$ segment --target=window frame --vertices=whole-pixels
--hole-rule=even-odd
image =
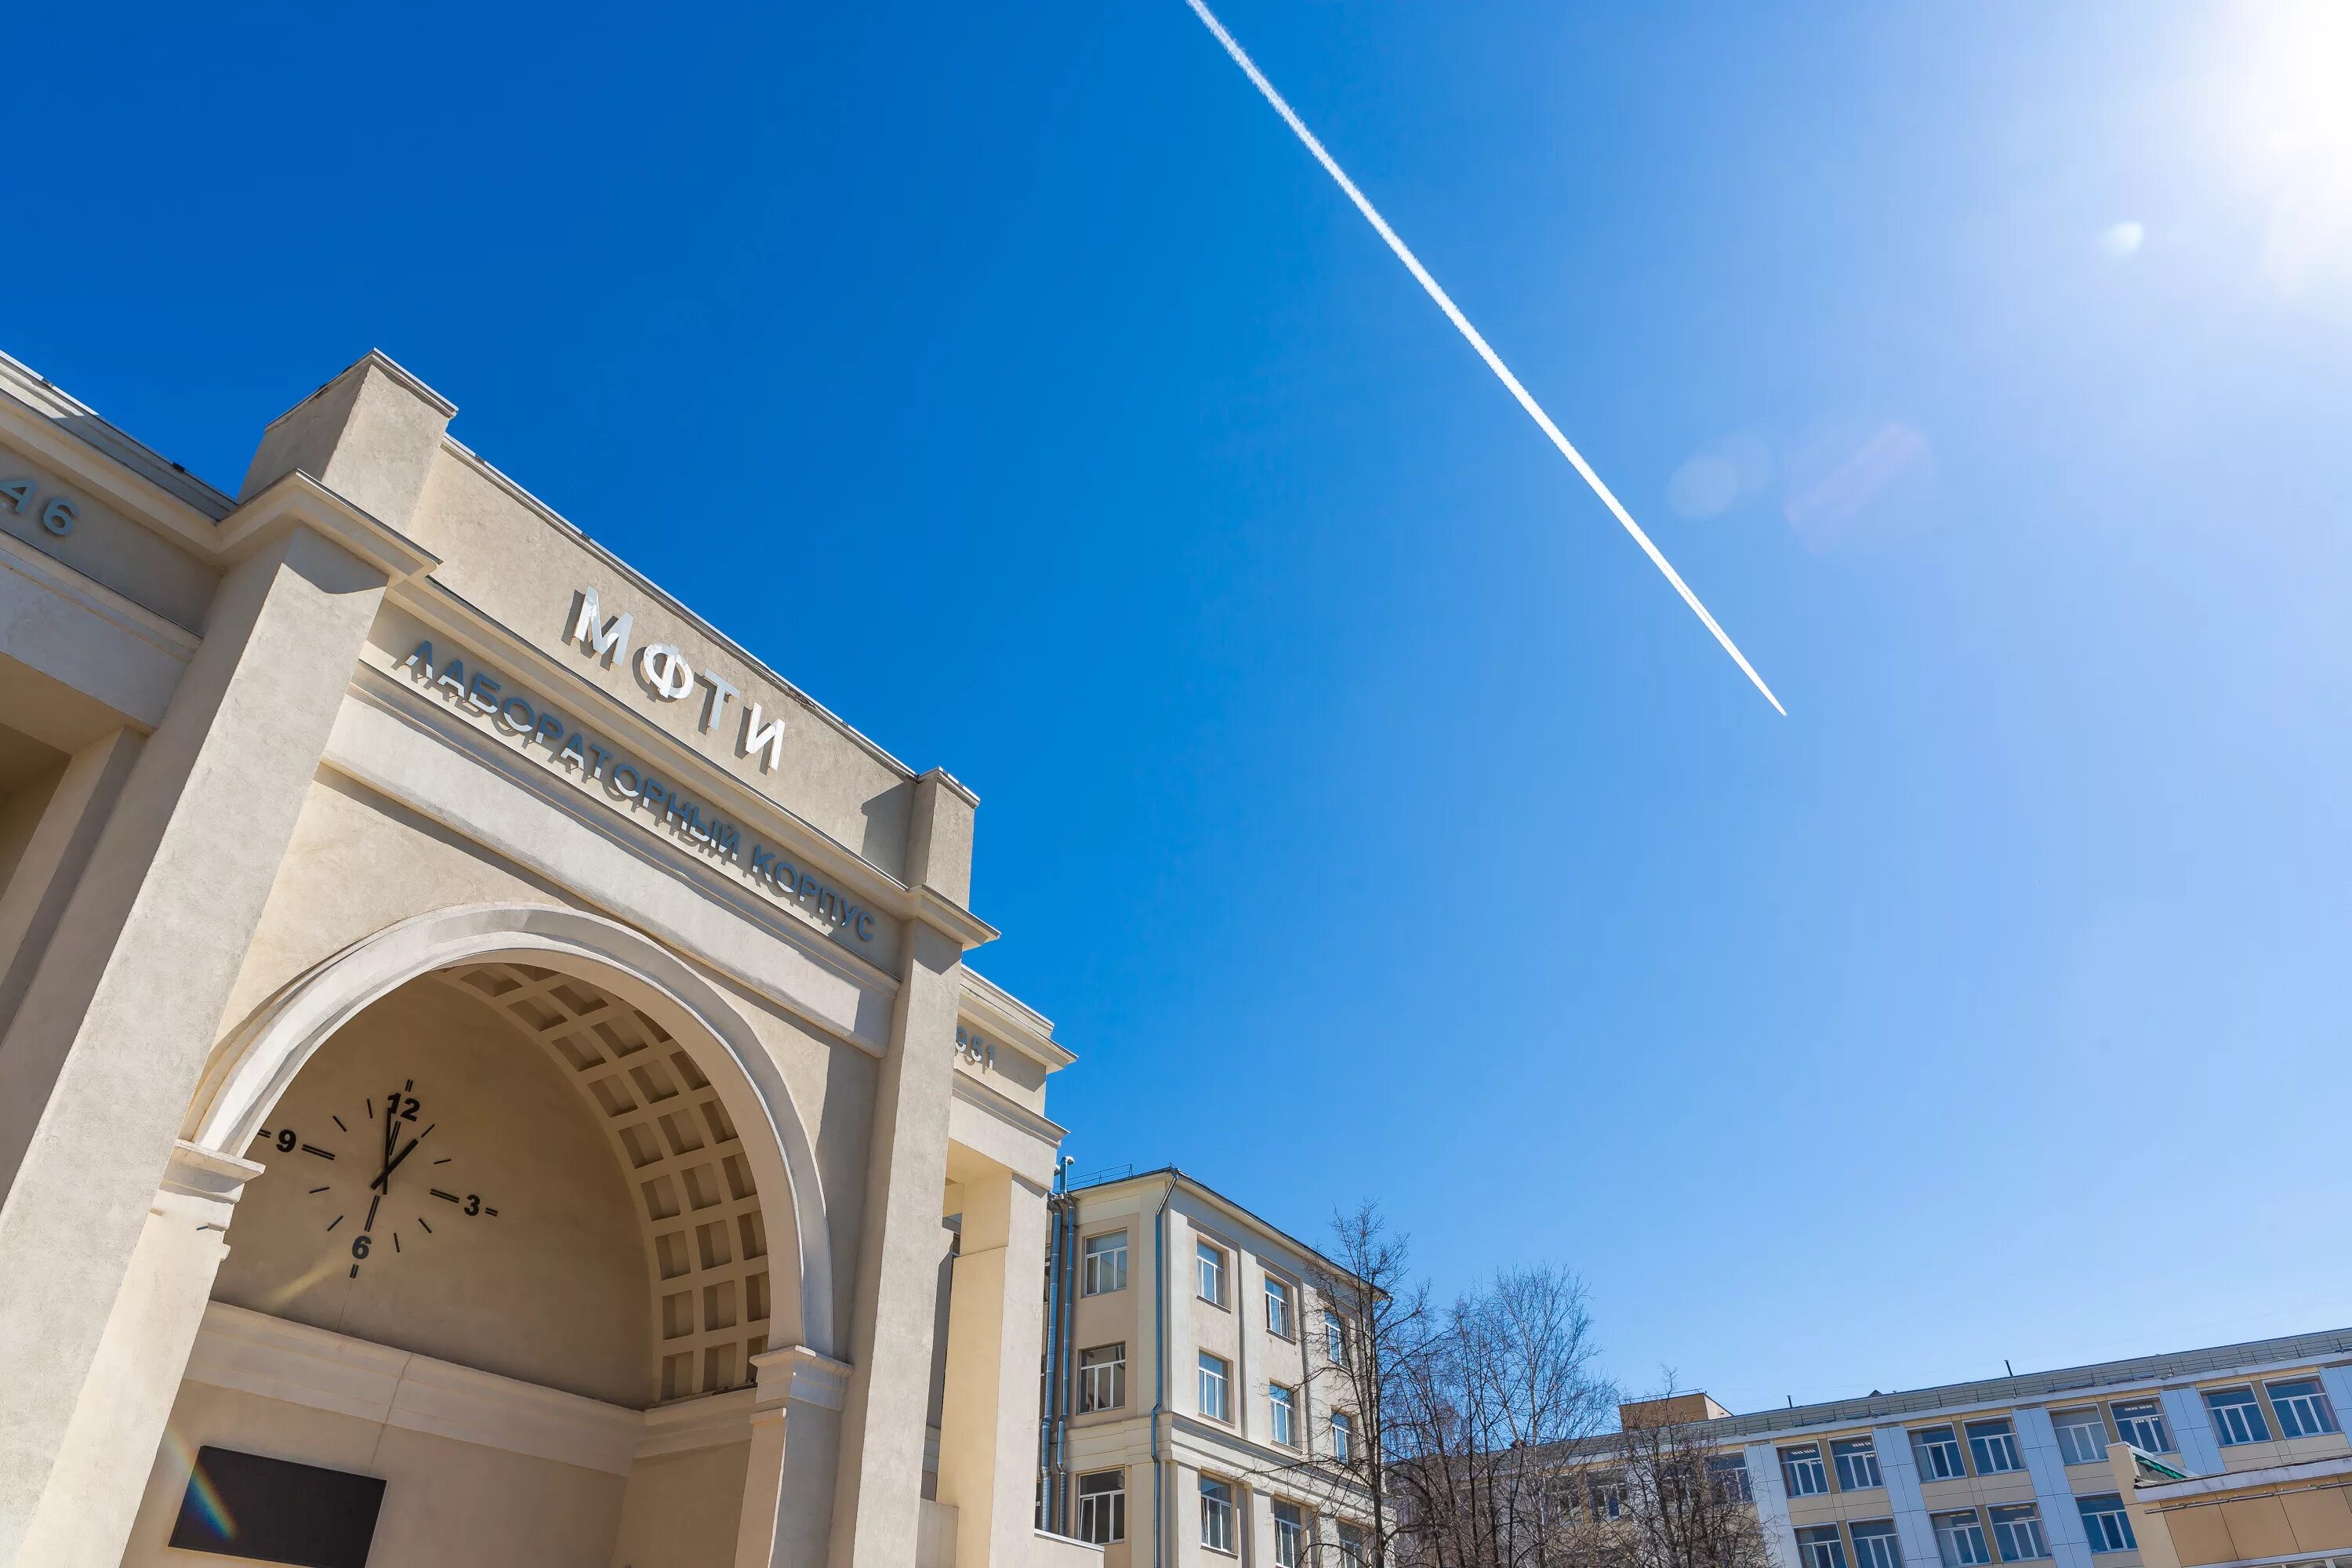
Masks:
[[[2250,1384],[2198,1391],[2208,1412],[2218,1447],[2243,1447],[2272,1441],[2260,1393]]]
[[[2013,1420],[2004,1416],[1985,1418],[1962,1424],[1975,1475],[1982,1477],[2020,1473],[2024,1468]],[[1998,1465],[1989,1462],[1989,1456],[2002,1458],[2006,1462]]]
[[[1339,1523],[1336,1533],[1337,1542],[1336,1550],[1339,1568],[1368,1568],[1367,1539],[1361,1527],[1344,1521]]]
[[[1831,1439],[1830,1455],[1839,1493],[1885,1489],[1885,1484],[1873,1437]],[[1850,1476],[1862,1473],[1865,1465],[1868,1479],[1851,1480]]]
[[[2078,1496],[2075,1500],[2093,1553],[2103,1554],[2116,1552],[2138,1550],[2127,1507],[2118,1492]],[[2120,1527],[2119,1531],[2110,1530],[2100,1521],[2112,1518]],[[2103,1537],[2110,1538],[2110,1544],[2100,1544]],[[2120,1543],[2114,1542],[2111,1538],[2119,1533]],[[2094,1507],[2106,1502],[2113,1507]]]
[[[1308,1547],[1306,1512],[1298,1504],[1276,1498],[1270,1500],[1269,1509],[1274,1538],[1274,1561],[1276,1568],[1305,1568]],[[1291,1548],[1286,1555],[1285,1550],[1286,1538]]]
[[[1238,1556],[1237,1539],[1236,1489],[1234,1483],[1204,1474],[1198,1476],[1198,1493],[1200,1500],[1200,1543],[1202,1549],[1229,1556]],[[1223,1540],[1213,1539],[1212,1518],[1221,1520]]]
[[[2105,1463],[2106,1448],[2111,1441],[2104,1415],[2096,1405],[2052,1413],[2052,1424],[2063,1462],[2068,1465]],[[2088,1458],[2077,1458],[2073,1456],[2068,1435],[2087,1430],[2095,1434],[2097,1452]]]
[[[1830,1493],[1827,1467],[1822,1443],[1816,1442],[1777,1447],[1776,1453],[1782,1473],[1786,1493],[1790,1498],[1824,1496]],[[1799,1485],[1800,1476],[1818,1484]]]
[[[1299,1441],[1300,1430],[1299,1391],[1292,1386],[1268,1383],[1269,1439],[1276,1446],[1297,1450],[1303,1447]]]
[[[1854,1568],[1906,1568],[1896,1526],[1891,1518],[1880,1520],[1850,1521],[1847,1525]],[[1864,1542],[1873,1543],[1865,1548]]]
[[[1336,1365],[1345,1365],[1347,1361],[1347,1342],[1344,1321],[1341,1314],[1336,1309],[1327,1306],[1323,1310],[1326,1360]]]
[[[1233,1363],[1204,1349],[1198,1352],[1198,1384],[1196,1389],[1196,1403],[1202,1406],[1197,1413],[1206,1418],[1231,1425],[1233,1420],[1232,1385]],[[1217,1398],[1215,1409],[1210,1410],[1208,1397],[1213,1377]]]
[[[1330,1439],[1330,1458],[1342,1467],[1354,1463],[1354,1443],[1353,1415],[1351,1411],[1334,1409],[1328,1414],[1327,1424]]]
[[[1992,1505],[1988,1510],[1994,1543],[2003,1564],[2049,1560],[2053,1555],[2048,1533],[2035,1503]],[[2021,1530],[2030,1531],[2031,1542],[2038,1550],[2031,1552],[2017,1552],[2011,1549]]]
[[[1297,1302],[1298,1290],[1294,1284],[1269,1270],[1263,1275],[1263,1296],[1266,1309],[1266,1331],[1275,1337],[1295,1342],[1297,1336]],[[1278,1306],[1281,1321],[1276,1321]]]
[[[1843,1533],[1835,1523],[1799,1528],[1794,1531],[1798,1551],[1800,1568],[1848,1568]]]
[[[2266,1382],[2262,1388],[2263,1396],[2269,1401],[2281,1440],[2335,1435],[2342,1430],[2322,1378],[2315,1375]],[[2294,1430],[2313,1416],[2318,1423],[2314,1430]],[[2281,1389],[2292,1391],[2282,1396]]]
[[[1124,1408],[1125,1341],[1111,1343],[1080,1349],[1074,1362],[1074,1373],[1079,1384],[1078,1415]],[[1095,1386],[1100,1374],[1108,1372],[1111,1396],[1109,1403],[1094,1403]],[[1090,1363],[1087,1358],[1104,1352],[1113,1352],[1108,1360]]]
[[[1228,1249],[1204,1239],[1196,1239],[1196,1291],[1198,1299],[1221,1310],[1229,1310],[1230,1262],[1232,1255]],[[1217,1294],[1211,1295],[1207,1288],[1213,1279]]]
[[[1966,1451],[1958,1425],[1948,1423],[1937,1426],[1906,1429],[1920,1480],[1926,1482],[1965,1479],[1970,1474],[1967,1467]],[[1950,1465],[1948,1472],[1941,1467]]]
[[[2108,1402],[2107,1415],[2119,1441],[2154,1454],[2178,1453],[2177,1441],[2171,1431],[2169,1418],[2161,1396],[2149,1396]],[[2151,1424],[2163,1443],[2156,1447],[2137,1440]]]
[[[1125,1226],[1081,1238],[1081,1297],[1116,1293],[1128,1288],[1129,1233]],[[1097,1286],[1096,1264],[1109,1258],[1116,1258],[1117,1283]],[[1118,1247],[1097,1252],[1097,1243],[1117,1240]]]
[[[1077,1475],[1074,1491],[1078,1506],[1078,1539],[1091,1544],[1105,1545],[1125,1542],[1126,1473],[1123,1468]],[[1095,1523],[1096,1503],[1108,1500],[1107,1533],[1097,1536],[1090,1532]],[[1107,1478],[1116,1482],[1114,1489],[1088,1491],[1088,1483]]]
[[[1994,1561],[1981,1514],[1974,1508],[1935,1512],[1930,1515],[1930,1524],[1937,1542],[1939,1562],[1947,1568],[1979,1568]],[[1955,1541],[1969,1543],[1975,1555],[1951,1550]],[[1952,1522],[1965,1521],[1965,1526]]]

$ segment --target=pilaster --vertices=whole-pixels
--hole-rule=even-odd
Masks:
[[[2090,1568],[2090,1546],[2056,1438],[2053,1425],[2044,1406],[2021,1405],[2012,1411],[2022,1458],[2033,1484],[2048,1544],[2059,1568]]]

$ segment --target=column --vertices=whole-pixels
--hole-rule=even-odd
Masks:
[[[939,1500],[958,1509],[957,1568],[1005,1568],[1026,1561],[1034,1527],[1034,1503],[1039,1408],[1038,1359],[1043,1341],[1042,1282],[1047,1221],[1045,1190],[1001,1167],[959,1148],[950,1152],[952,1174],[964,1192],[961,1242],[953,1266],[939,1467]]]
[[[1749,1483],[1764,1543],[1772,1568],[1797,1568],[1798,1558],[1789,1510],[1785,1482],[1779,1462],[1776,1445],[1769,1442],[1748,1444],[1745,1450]]]
[[[756,1371],[755,1406],[735,1558],[736,1568],[814,1568],[824,1561],[838,1439],[838,1416],[845,1392],[849,1366],[802,1345],[773,1348],[751,1358]]]
[[[1906,1427],[1885,1425],[1873,1429],[1873,1442],[1897,1531],[1898,1544],[1907,1568],[1935,1568],[1940,1559],[1930,1520],[1926,1510],[1916,1461]]]
[[[120,729],[81,748],[68,760],[51,785],[38,818],[0,897],[0,954],[10,954],[0,975],[0,1029],[5,1029],[23,994],[87,863],[142,742],[135,732]]]
[[[2185,1471],[2191,1476],[2217,1474],[2225,1468],[2206,1406],[2192,1383],[2166,1386],[2160,1390],[2161,1402]]]
[[[302,520],[264,542],[225,579],[209,614],[206,632],[155,732],[141,750],[0,1047],[0,1340],[15,1352],[0,1386],[0,1563],[15,1562],[52,1473],[207,1056],[391,572],[393,548],[364,560],[350,541],[331,540]],[[255,503],[296,501],[323,512],[334,499],[297,475]],[[152,1453],[123,1456],[143,1476]],[[350,531],[381,527],[362,518]]]
[[[878,1068],[850,1321],[850,1375],[842,1415],[838,1476],[832,1513],[829,1559],[835,1568],[897,1568],[915,1561],[937,1286],[937,1242],[952,1099],[953,1049],[963,943],[978,924],[960,906],[969,886],[970,820],[975,799],[936,770],[917,782],[907,878],[925,914],[909,922],[890,1047]]]
[[[155,1454],[162,1438],[221,1261],[229,1250],[223,1237],[245,1184],[263,1170],[257,1163],[177,1142],[164,1183],[154,1196],[59,1451],[52,1479],[25,1540],[21,1560],[52,1568],[117,1568]]]
[[[2091,1549],[2047,1409],[2039,1405],[2020,1405],[2012,1411],[2022,1459],[2033,1484],[2048,1543],[2059,1568],[2089,1568]]]

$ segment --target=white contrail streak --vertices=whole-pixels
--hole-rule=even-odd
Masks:
[[[1784,717],[1787,712],[1770,689],[1633,517],[1310,131],[1202,0],[1185,0],[1195,14],[1507,390],[1580,476],[1768,701]]]

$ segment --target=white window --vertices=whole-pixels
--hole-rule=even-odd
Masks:
[[[1600,1517],[1613,1521],[1621,1518],[1623,1510],[1624,1485],[1622,1476],[1612,1474],[1596,1477],[1590,1485],[1593,1510]]]
[[[2005,1418],[1969,1423],[1966,1427],[1970,1450],[1979,1475],[1993,1475],[2016,1471],[2022,1468],[2011,1422]]]
[[[1199,1355],[1199,1408],[1202,1415],[1219,1420],[1230,1420],[1228,1397],[1229,1381],[1229,1365],[1224,1360],[1204,1352]]]
[[[1275,1500],[1270,1509],[1274,1524],[1276,1568],[1301,1568],[1305,1561],[1306,1531],[1303,1512],[1296,1504]]]
[[[1360,1527],[1341,1522],[1338,1530],[1338,1542],[1340,1568],[1366,1568],[1368,1558],[1365,1535]]]
[[[1707,1469],[1719,1499],[1744,1503],[1752,1502],[1752,1492],[1744,1454],[1712,1457],[1707,1462]]]
[[[1272,1441],[1280,1447],[1298,1447],[1297,1397],[1296,1390],[1278,1385],[1269,1385],[1270,1431]]]
[[[2004,1563],[2015,1563],[2042,1559],[2050,1556],[2036,1507],[2032,1504],[1991,1508],[1990,1511],[1995,1539]]]
[[[1324,1332],[1327,1358],[1336,1364],[1344,1362],[1346,1346],[1341,1319],[1338,1311],[1327,1309],[1323,1314]]]
[[[1890,1520],[1853,1521],[1848,1528],[1853,1539],[1855,1568],[1903,1568],[1895,1524]]]
[[[1843,1491],[1878,1489],[1884,1486],[1874,1443],[1870,1438],[1838,1440],[1831,1445],[1839,1489]]]
[[[1078,1518],[1077,1531],[1079,1540],[1097,1544],[1108,1544],[1125,1540],[1124,1471],[1111,1470],[1079,1476],[1077,1482]]]
[[[1201,1514],[1201,1542],[1204,1548],[1230,1554],[1234,1552],[1235,1528],[1234,1489],[1230,1484],[1202,1477],[1199,1482]]]
[[[1353,1463],[1353,1419],[1351,1414],[1342,1411],[1333,1411],[1329,1418],[1331,1458],[1339,1464],[1347,1465]]]
[[[2174,1452],[2174,1447],[2158,1399],[2116,1403],[2111,1407],[2111,1413],[2121,1441],[2147,1452],[2158,1454]]]
[[[1124,1342],[1082,1350],[1077,1357],[1078,1406],[1080,1413],[1116,1409],[1124,1405]]]
[[[2310,1436],[2336,1432],[2338,1428],[2331,1405],[2317,1379],[2304,1379],[2269,1384],[2266,1387],[2284,1437]]]
[[[1225,1304],[1225,1255],[1222,1250],[1203,1241],[1197,1245],[1198,1292],[1200,1299],[1222,1307]]]
[[[2137,1550],[2137,1543],[2126,1510],[2117,1493],[2109,1493],[2077,1498],[2078,1506],[2093,1553]]]
[[[1788,1494],[1792,1497],[1826,1494],[1829,1489],[1825,1468],[1818,1444],[1780,1448],[1779,1454]]]
[[[2100,1463],[2104,1461],[2106,1444],[2105,1431],[2098,1408],[2095,1407],[2056,1412],[2053,1417],[2053,1426],[2063,1462],[2069,1465]]]
[[[1291,1287],[1286,1282],[1269,1276],[1265,1280],[1266,1324],[1269,1332],[1286,1339],[1293,1337],[1293,1301]]]
[[[1990,1563],[1990,1559],[1985,1536],[1978,1515],[1972,1510],[1933,1516],[1933,1524],[1943,1568],[1967,1568]]]
[[[2205,1392],[2203,1397],[2211,1414],[2218,1441],[2222,1446],[2234,1446],[2268,1441],[2270,1435],[2259,1402],[2250,1387]]]
[[[1800,1529],[1796,1533],[1802,1568],[1846,1568],[1844,1553],[1838,1528],[1832,1525]]]
[[[1963,1478],[1966,1473],[1961,1449],[1952,1426],[1945,1426],[1912,1430],[1909,1434],[1920,1479],[1924,1481]]]
[[[1119,1231],[1087,1238],[1084,1245],[1082,1293],[1090,1296],[1121,1290],[1126,1288],[1128,1257],[1127,1232]]]

